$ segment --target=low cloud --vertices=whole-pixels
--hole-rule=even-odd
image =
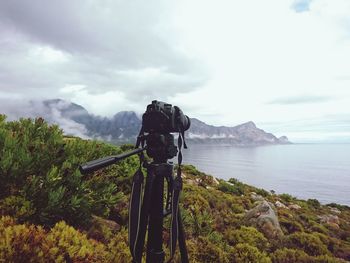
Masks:
[[[286,97],[278,98],[268,102],[267,104],[287,105],[301,104],[318,103],[326,102],[334,100],[334,98],[329,96],[324,96],[308,95],[304,95],[306,96],[302,96]]]
[[[62,111],[67,108],[70,104],[64,101],[58,101],[49,105],[44,102],[40,101],[24,101],[16,99],[12,99],[4,100],[0,99],[0,113],[6,115],[9,120],[16,120],[20,118],[34,118],[41,117],[50,123],[59,125],[66,135],[73,135],[78,136],[82,138],[89,139],[88,132],[84,125],[78,123],[69,118],[69,116],[63,116]],[[82,114],[79,112],[73,112],[73,114]]]

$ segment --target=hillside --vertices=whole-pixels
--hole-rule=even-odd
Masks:
[[[6,122],[4,116],[0,117],[0,262],[131,262],[127,241],[128,200],[131,192],[131,178],[138,165],[138,160],[135,156],[94,174],[83,176],[78,169],[78,165],[90,160],[113,154],[118,154],[131,148],[131,146],[118,147],[100,142],[71,137],[64,137],[58,126],[51,126],[42,119]],[[190,262],[343,262],[350,260],[350,207],[334,204],[322,205],[315,199],[299,200],[287,194],[278,195],[245,184],[233,178],[228,181],[221,180],[196,170],[194,166],[185,166],[183,170],[184,187],[180,202],[183,216]],[[169,234],[164,229],[165,251],[169,251],[167,245]],[[177,254],[175,262],[180,262]],[[170,224],[167,218],[166,225]]]
[[[110,118],[98,116],[91,114],[84,108],[77,104],[57,99],[40,102],[33,102],[33,107],[40,110],[31,114],[34,116],[42,116],[50,122],[61,125],[67,134],[89,138],[93,138],[118,144],[129,143],[134,143],[141,127],[141,116],[132,111],[125,111],[119,112]],[[196,143],[215,144],[213,143],[227,144],[239,146],[254,146],[270,144],[284,144],[289,143],[288,138],[284,136],[278,138],[274,135],[258,128],[252,121],[232,127],[209,125],[195,118],[191,118],[191,128],[186,132],[189,143]]]

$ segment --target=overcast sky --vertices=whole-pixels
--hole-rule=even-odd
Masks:
[[[121,110],[134,110],[141,113],[152,99],[163,100],[181,107],[188,116],[198,118],[210,124],[231,126],[252,120],[260,127],[277,135],[286,135],[293,141],[350,141],[350,0],[179,0],[175,1],[155,0],[88,0],[50,0],[13,0],[0,2],[0,110],[6,112],[12,103],[20,106],[25,100],[60,98],[80,104],[94,114],[110,116]]]

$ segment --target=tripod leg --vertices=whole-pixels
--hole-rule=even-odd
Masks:
[[[164,204],[163,199],[164,193],[163,195],[164,187],[164,176],[156,171],[156,175],[154,181],[152,194],[151,199],[151,203],[149,219],[147,251],[147,255],[146,262],[153,263],[160,263],[164,262],[165,255],[162,247],[163,245],[163,217],[164,219],[163,210],[163,206]]]
[[[187,248],[186,249],[185,235],[182,220],[181,214],[179,208],[178,214],[178,218],[179,236],[179,247],[181,255],[181,262],[183,263],[187,263],[189,262]]]
[[[138,239],[137,238],[136,248],[137,262],[141,262],[142,260],[143,249],[144,245],[146,232],[149,219],[149,213],[151,202],[151,198],[153,190],[155,175],[154,173],[148,171],[147,173],[147,177],[145,186],[144,195],[141,211],[140,225]]]

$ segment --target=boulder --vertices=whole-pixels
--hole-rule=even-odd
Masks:
[[[275,212],[273,204],[266,201],[262,201],[262,202],[252,209],[246,212],[244,219],[244,223],[251,226],[255,227],[264,234],[267,238],[272,239],[282,236],[283,234],[282,230],[281,230],[278,218]]]
[[[334,207],[330,207],[330,211],[335,214],[341,214],[341,212],[338,208]]]
[[[92,220],[88,231],[87,232],[88,237],[100,241],[104,243],[108,241],[109,238],[121,228],[119,224],[111,220],[109,220],[96,216],[92,216]]]
[[[251,194],[250,195],[254,202],[255,201],[265,201],[265,200],[262,196],[255,193],[256,192],[251,192]]]
[[[188,179],[187,178],[186,183],[193,186],[198,186],[198,182],[196,180]]]
[[[277,201],[276,200],[275,205],[277,208],[282,208],[289,209],[286,205],[279,201]]]
[[[296,204],[290,204],[288,207],[291,209],[297,210],[301,209],[301,206]]]
[[[214,177],[213,178],[213,182],[215,185],[219,185],[220,184],[218,180]]]
[[[336,215],[321,215],[323,216],[318,216],[318,219],[319,217],[321,223],[327,224],[334,225],[334,224],[339,225],[340,221],[339,223],[339,217]]]

